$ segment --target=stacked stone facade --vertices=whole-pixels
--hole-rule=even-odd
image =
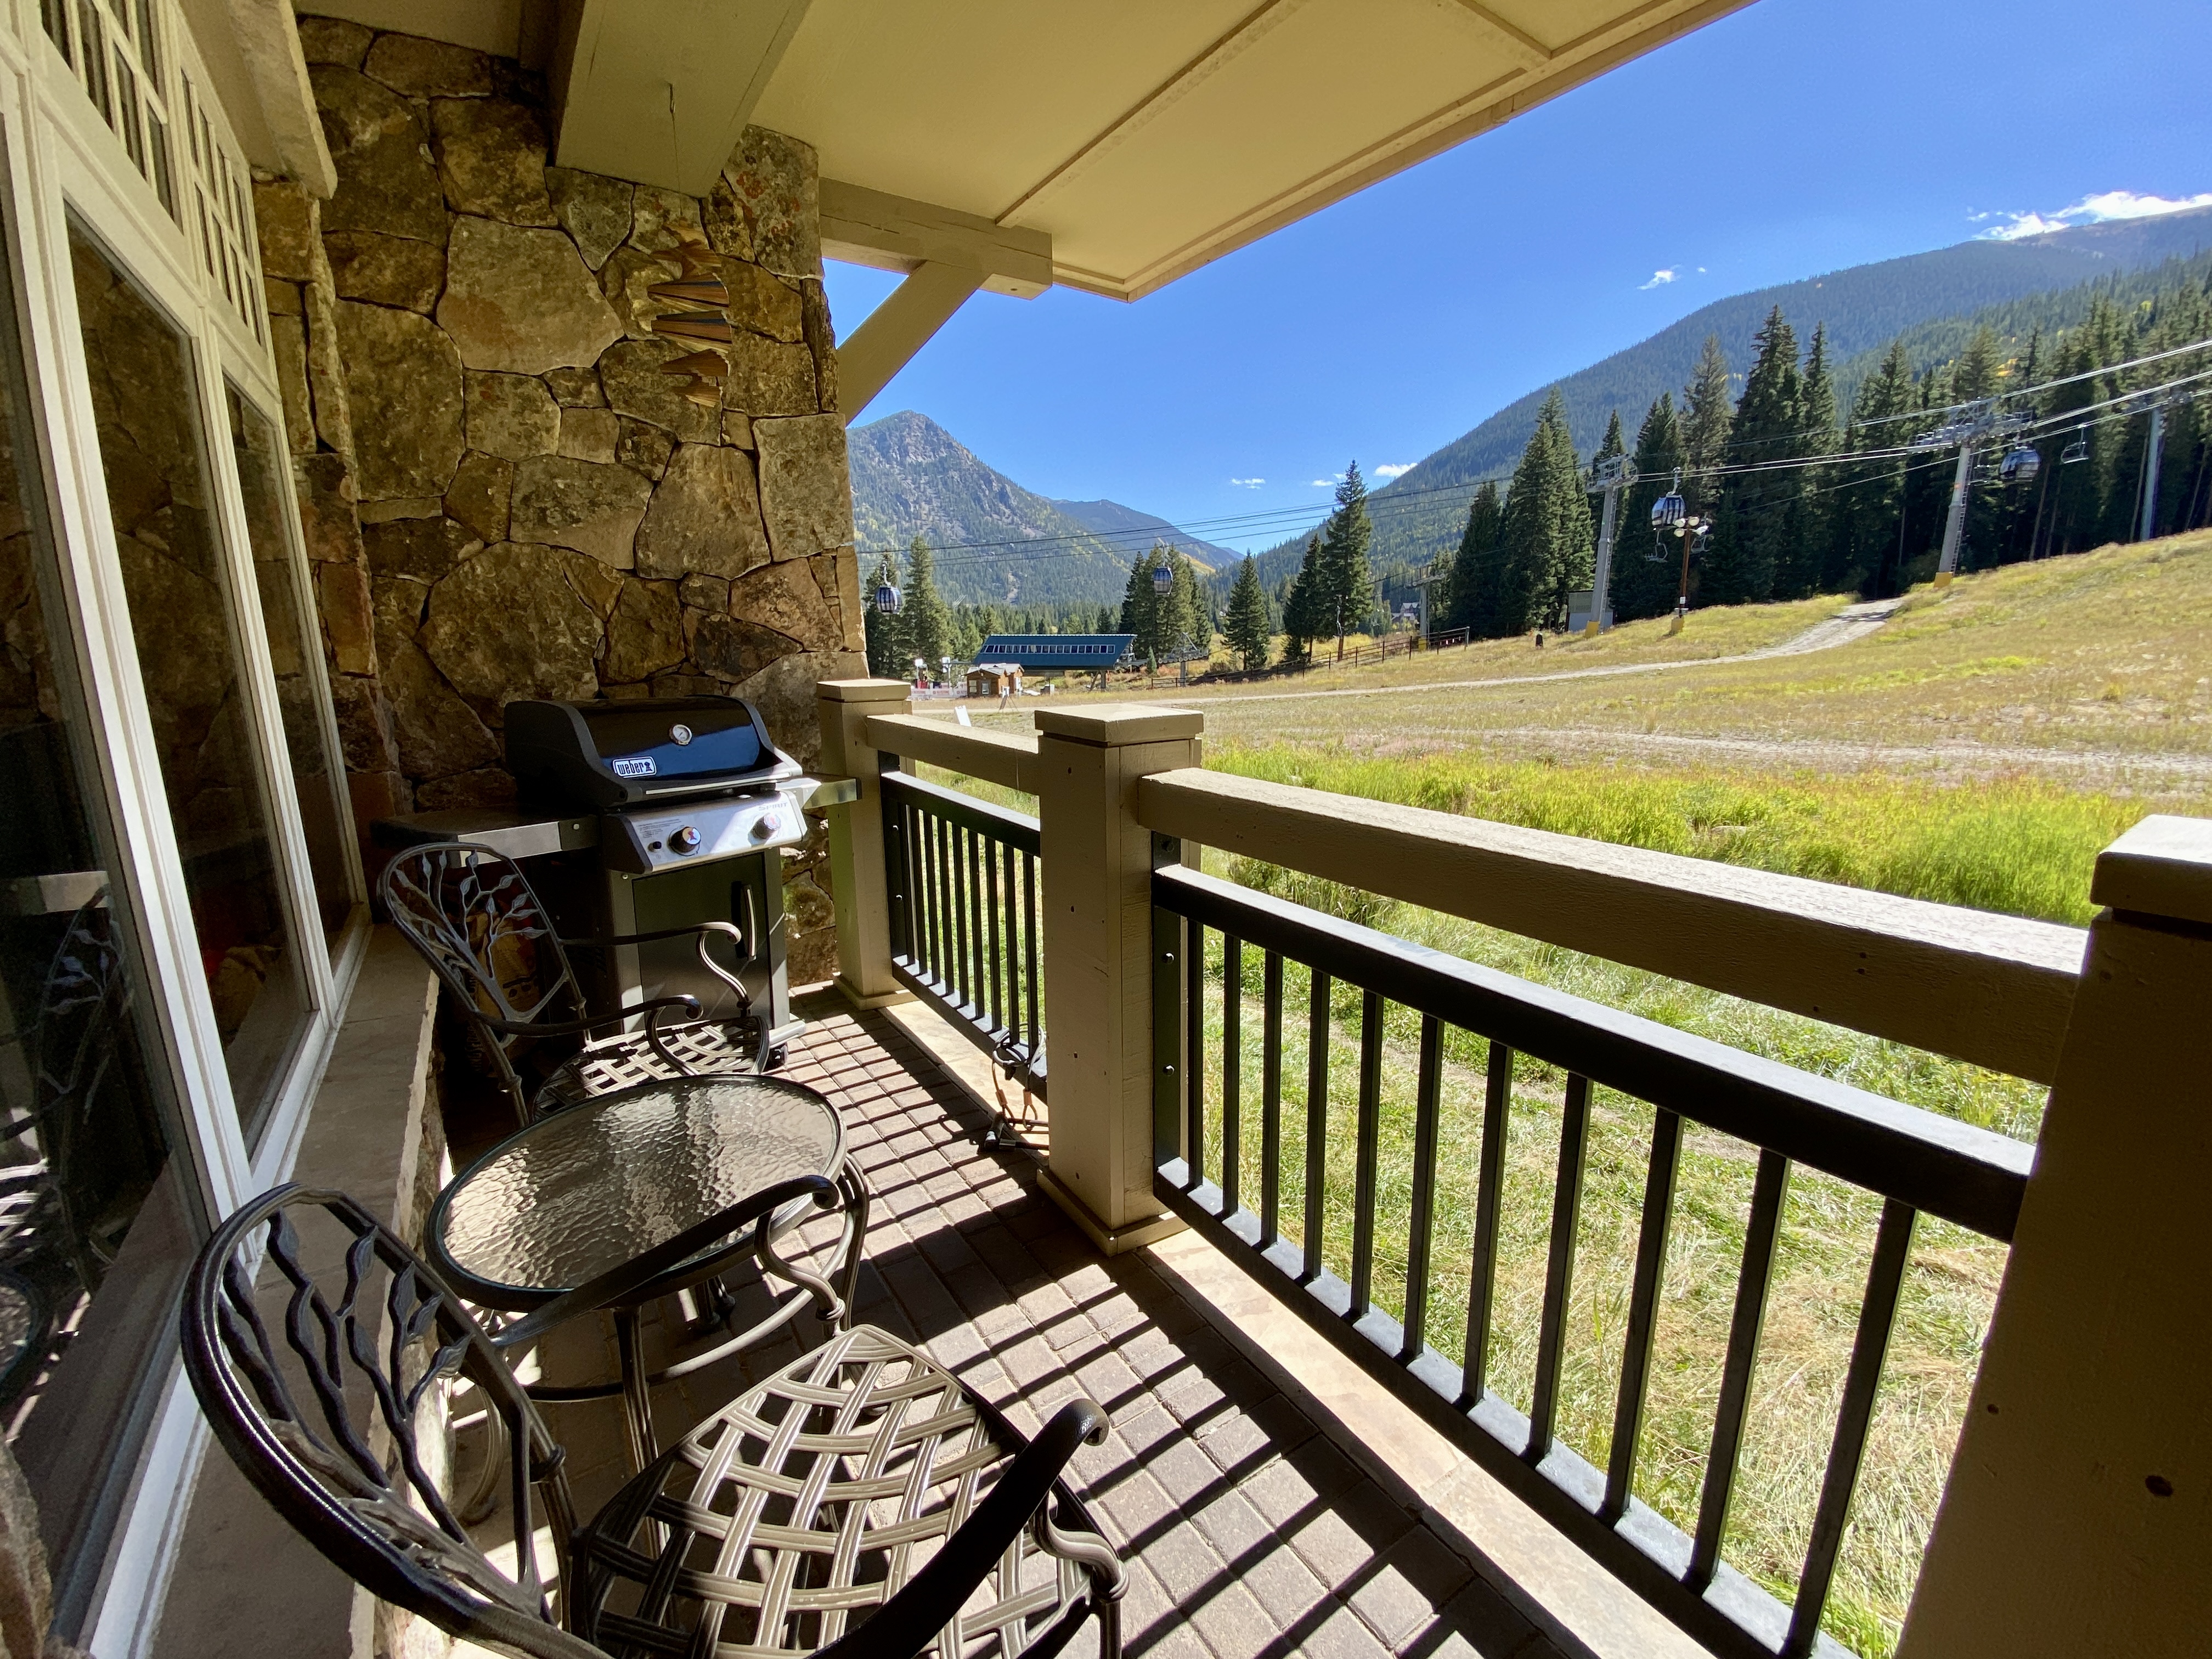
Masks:
[[[862,623],[831,327],[821,280],[814,155],[801,143],[749,128],[705,199],[548,165],[547,114],[538,78],[507,59],[331,19],[301,17],[301,36],[339,184],[327,202],[280,179],[256,186],[262,253],[297,483],[356,816],[510,801],[514,786],[501,764],[501,710],[508,700],[729,693],[754,701],[781,744],[811,763],[817,746],[811,691],[817,679],[864,672]],[[725,259],[736,339],[720,407],[690,402],[660,366],[697,346],[654,335],[649,286],[677,277],[678,226],[696,227]],[[825,975],[832,952],[819,848],[809,847],[789,866],[794,979]]]

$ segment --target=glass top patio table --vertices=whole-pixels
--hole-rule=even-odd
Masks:
[[[465,1294],[489,1306],[513,1310],[532,1309],[630,1260],[760,1190],[806,1175],[836,1177],[845,1154],[843,1123],[832,1103],[811,1088],[773,1077],[738,1074],[648,1083],[596,1097],[536,1121],[494,1147],[444,1190],[433,1211],[428,1234],[442,1264],[458,1271]],[[750,1225],[738,1238],[720,1243],[640,1291],[636,1301],[666,1293],[666,1285],[702,1276],[701,1267],[755,1237]],[[774,1231],[811,1208],[803,1197],[776,1216]]]

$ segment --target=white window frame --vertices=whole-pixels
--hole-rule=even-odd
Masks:
[[[190,76],[197,106],[239,173],[246,292],[257,305],[263,295],[244,161],[173,0],[155,0],[176,217],[173,217],[44,31],[36,3],[26,3],[0,30],[0,202],[17,296],[19,328],[36,432],[22,448],[44,471],[65,614],[47,620],[53,650],[73,652],[99,773],[83,786],[103,798],[151,1012],[148,1058],[179,1110],[172,1155],[204,1219],[212,1222],[289,1173],[367,948],[369,928],[365,882],[352,836],[341,836],[353,914],[334,941],[324,931],[270,658],[243,495],[230,443],[227,385],[283,435],[283,398],[264,319],[257,331],[208,271],[193,204],[198,188],[180,77]],[[188,345],[226,593],[240,653],[240,686],[269,807],[269,832],[299,975],[305,1024],[251,1146],[238,1114],[207,990],[140,673],[100,458],[68,249],[72,218],[148,293]],[[150,1421],[77,1638],[108,1659],[146,1651],[208,1432],[176,1363],[141,1401]],[[343,763],[295,497],[279,491],[295,592],[343,810]]]

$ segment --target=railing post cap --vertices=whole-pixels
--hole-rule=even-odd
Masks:
[[[2212,926],[2212,819],[2154,813],[2143,818],[2101,853],[2097,860],[2091,890],[2092,902],[2112,908]]]
[[[872,678],[827,679],[817,682],[817,696],[823,701],[854,702],[867,702],[902,701],[911,694],[912,687],[903,680]]]
[[[1136,703],[1108,703],[1077,709],[1065,708],[1039,709],[1033,717],[1039,734],[1064,738],[1103,747],[1115,747],[1154,742],[1199,738],[1204,731],[1204,716],[1200,711]]]

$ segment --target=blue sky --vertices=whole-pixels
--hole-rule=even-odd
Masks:
[[[2116,191],[2179,200],[2212,191],[2212,4],[2186,0],[1761,0],[1744,10],[1209,266],[1133,306],[1056,289],[1034,301],[979,294],[890,384],[862,417],[920,410],[1017,483],[1054,497],[1111,499],[1185,523],[1327,501],[1323,481],[1355,457],[1367,472],[1414,462],[1519,395],[1623,347],[1723,295],[1940,246]],[[848,334],[898,279],[870,270],[830,266],[832,315]]]

